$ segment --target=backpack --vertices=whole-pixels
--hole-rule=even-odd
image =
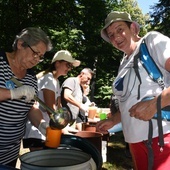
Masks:
[[[139,86],[142,84],[139,72],[137,63],[139,58],[143,66],[152,80],[155,82],[157,82],[159,86],[160,86],[162,90],[166,87],[165,86],[162,73],[157,65],[149,53],[149,52],[146,45],[144,38],[141,44],[139,52],[134,58],[134,69],[136,74],[138,78],[140,83]],[[161,113],[162,119],[166,119],[166,120],[170,121],[170,106],[168,106],[162,109],[162,115]],[[148,97],[143,99],[142,100],[142,101],[146,100],[150,100],[154,98],[155,97]],[[138,87],[138,100],[140,97],[140,87]],[[154,116],[154,118],[157,118],[157,112]]]
[[[140,99],[140,86],[142,83],[138,68],[138,60],[140,60],[140,61],[150,77],[153,81],[159,83],[157,84],[161,87],[162,91],[165,87],[163,76],[160,70],[157,65],[153,59],[150,55],[145,42],[145,40],[144,38],[140,46],[139,52],[134,58],[134,65],[133,67],[137,77],[138,77],[139,82],[138,91],[138,95],[137,99]],[[168,106],[164,108],[161,109],[161,95],[159,95],[157,101],[157,109],[158,113],[155,113],[153,119],[157,119],[158,127],[159,141],[160,151],[163,151],[164,144],[163,135],[162,120],[165,119],[169,121],[170,121],[170,106]],[[152,124],[152,120],[149,120],[149,127],[148,136],[148,140],[146,143],[146,145],[148,149],[148,169],[151,170],[153,166],[153,159],[152,142],[153,128]],[[141,100],[143,101],[150,100],[154,98],[155,97],[147,97],[143,99]]]

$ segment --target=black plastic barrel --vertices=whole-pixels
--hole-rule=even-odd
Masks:
[[[96,164],[89,154],[86,153],[76,149],[67,149],[63,148],[65,149],[46,149],[37,151],[29,152],[24,154],[20,157],[21,165],[21,169],[24,170],[97,170]]]

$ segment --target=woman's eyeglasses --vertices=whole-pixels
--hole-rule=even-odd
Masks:
[[[58,61],[61,62],[65,63],[67,68],[70,69],[74,68],[73,67],[72,63],[70,63],[64,60],[62,60]]]
[[[39,62],[42,62],[44,59],[44,55],[39,55],[39,52],[37,52],[34,50],[32,48],[28,43],[27,45],[33,53],[34,54],[34,58],[40,57],[39,58]]]

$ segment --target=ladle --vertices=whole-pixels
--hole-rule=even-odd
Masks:
[[[39,98],[37,97],[39,96],[34,95],[34,99],[39,102],[39,103],[44,109],[50,113],[50,121],[49,123],[51,128],[56,129],[62,129],[68,125],[68,124],[71,120],[70,114],[69,113],[67,109],[65,108],[61,108],[55,111],[49,107]],[[18,80],[13,77],[10,80],[14,82],[18,87],[21,87],[22,85]]]

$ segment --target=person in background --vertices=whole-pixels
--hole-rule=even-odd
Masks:
[[[88,84],[84,84],[83,86],[82,84],[83,90],[84,94],[83,92],[84,96],[83,94],[83,103],[87,105],[88,106],[95,106],[95,103],[90,101],[89,97],[88,96],[90,92],[90,85]]]
[[[41,113],[39,109],[34,106],[34,96],[37,92],[37,81],[34,73],[32,68],[42,61],[45,53],[51,50],[52,45],[50,40],[44,31],[39,28],[29,27],[22,30],[16,37],[13,43],[13,52],[6,52],[2,51],[0,54],[0,117],[0,164],[15,167],[17,159],[19,155],[20,145],[22,139],[25,132],[25,126],[28,118],[32,123],[32,124],[40,129],[44,132],[46,127],[44,127],[43,118]],[[23,86],[19,87],[10,79],[14,78],[19,81]]]
[[[94,73],[90,68],[84,68],[77,77],[70,77],[65,80],[62,85],[61,96],[61,102],[63,107],[65,107],[70,111],[73,122],[79,123],[84,121],[83,119],[82,121],[82,116],[78,113],[80,113],[80,110],[84,112],[86,112],[88,111],[88,107],[87,105],[82,103],[83,99],[83,90],[82,86],[85,84],[89,85]],[[79,130],[83,129],[80,127],[82,126],[78,127],[78,131]],[[79,116],[79,120],[78,122],[78,118]],[[80,123],[79,125],[81,125]]]
[[[109,105],[110,111],[110,112],[107,117],[108,118],[110,118],[119,111],[119,105],[118,100],[115,95],[111,95],[110,102],[110,107]],[[115,125],[109,129],[108,130],[109,133],[112,134],[117,132],[122,131],[122,123],[119,123]]]
[[[37,75],[38,81],[38,97],[49,107],[54,110],[56,110],[61,107],[60,96],[60,84],[58,78],[61,76],[66,76],[69,71],[74,67],[76,67],[80,65],[80,61],[74,59],[69,51],[65,50],[61,50],[56,53],[55,54],[50,65],[47,70],[41,72]],[[31,151],[39,149],[42,149],[44,141],[46,140],[46,136],[45,136],[34,126],[28,120],[27,124],[26,131],[23,141],[24,147],[28,147],[28,145],[31,145],[30,149]],[[49,117],[50,113],[44,109],[41,105],[38,105],[38,107],[41,111],[43,115],[44,120],[47,122],[51,121]]]
[[[108,118],[112,119],[111,118],[112,116],[118,112],[119,112],[119,104],[118,100],[116,96],[112,94],[110,100],[110,114],[108,114]],[[112,127],[113,128],[108,129],[108,131],[111,135],[112,134],[122,131],[122,124],[121,122],[117,124]],[[130,152],[129,145],[126,141],[125,154],[125,156],[129,158],[131,158],[131,154]]]
[[[138,170],[155,170],[162,169],[167,170],[170,166],[170,124],[166,119],[161,120],[163,126],[162,126],[164,146],[162,144],[159,140],[160,138],[158,131],[159,127],[156,119],[152,119],[157,111],[157,103],[161,96],[161,109],[169,105],[170,101],[170,55],[169,51],[170,47],[170,38],[158,32],[154,31],[148,32],[145,36],[141,37],[139,35],[139,27],[137,23],[132,20],[130,14],[124,12],[114,11],[109,13],[105,21],[105,25],[101,31],[101,35],[104,40],[112,44],[116,48],[124,53],[118,72],[118,74],[114,81],[112,86],[114,93],[118,99],[119,103],[119,109],[120,111],[113,115],[112,118],[99,122],[96,127],[101,133],[107,133],[107,130],[121,121],[124,135],[125,141],[129,143],[131,153],[134,164],[134,168]],[[163,90],[157,82],[154,82],[139,60],[134,60],[138,53],[142,54],[139,47],[143,43],[145,43],[150,54],[164,76],[164,82],[165,86]],[[144,97],[154,97],[151,100],[143,101]],[[137,62],[136,66],[138,66],[139,73],[137,76],[136,71],[135,62]],[[148,137],[150,130],[152,131],[152,135]],[[152,123],[152,128],[149,128],[150,123]]]
[[[88,96],[90,91],[90,87],[89,84],[84,84],[82,85],[83,91],[83,96],[82,103],[86,105],[87,107],[91,106],[95,106],[95,103],[90,101],[89,97]],[[87,110],[86,112],[82,110],[79,111],[79,116],[77,117],[76,124],[76,128],[79,129],[80,132],[82,129],[82,123],[84,123],[88,121],[88,114]]]

